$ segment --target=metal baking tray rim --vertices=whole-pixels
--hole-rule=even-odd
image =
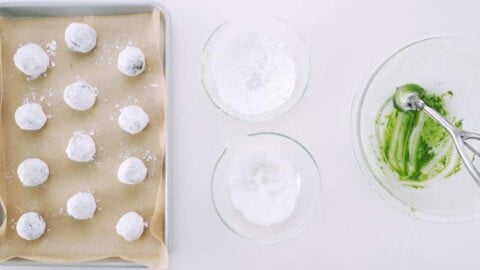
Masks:
[[[172,158],[171,143],[171,109],[172,97],[170,89],[171,75],[170,76],[171,62],[171,46],[170,42],[171,36],[171,19],[170,14],[165,6],[159,0],[138,0],[134,1],[124,0],[102,0],[68,1],[62,2],[54,0],[12,1],[0,1],[0,16],[14,17],[29,16],[63,16],[86,15],[115,15],[137,13],[150,11],[157,8],[162,13],[164,20],[164,47],[163,64],[166,90],[165,115],[166,127],[165,146],[165,153],[163,166],[164,172],[164,243],[169,250],[170,248],[169,240],[170,230],[170,182],[172,177],[171,162]],[[97,261],[81,263],[63,264],[53,264],[23,260],[21,259],[14,259],[1,264],[6,266],[31,267],[61,267],[65,266],[72,267],[112,267],[133,268],[142,267],[141,265],[121,260],[117,262],[107,262]],[[48,10],[54,8],[62,8],[69,9],[69,11],[61,14],[53,14]],[[27,12],[19,15],[18,10],[23,10]],[[111,12],[112,9],[123,10],[119,12]],[[36,10],[34,12],[28,12],[28,9]],[[93,8],[97,10],[92,12]]]

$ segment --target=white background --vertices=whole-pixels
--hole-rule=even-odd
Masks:
[[[350,141],[350,109],[354,93],[370,68],[391,52],[416,39],[434,34],[480,34],[480,1],[413,0],[391,1],[380,0],[280,1],[247,0],[239,1],[202,0],[165,0],[165,4],[172,14],[173,52],[173,81],[170,89],[173,94],[173,156],[171,249],[170,270],[209,269],[267,269],[284,270],[335,269],[480,269],[480,226],[479,222],[453,225],[432,224],[415,220],[397,211],[381,199],[367,184],[355,162]],[[263,245],[238,237],[227,229],[216,215],[210,199],[210,179],[214,164],[230,135],[252,131],[279,131],[297,139],[311,151],[319,164],[323,179],[322,200],[311,224],[303,233],[288,241],[272,245]],[[312,59],[312,76],[310,86],[302,100],[287,114],[267,124],[247,124],[231,118],[216,110],[204,92],[196,72],[202,49],[210,33],[225,20],[253,13],[267,13],[279,16],[292,23],[306,40]]]
[[[273,269],[277,270],[344,269],[393,270],[404,269],[480,269],[480,226],[479,222],[453,225],[432,224],[415,220],[397,211],[385,202],[368,186],[355,162],[350,141],[350,109],[354,93],[370,68],[391,52],[405,44],[421,37],[438,34],[480,34],[479,1],[412,0],[391,1],[381,0],[335,0],[285,1],[243,0],[235,1],[207,0],[164,0],[172,16],[172,78],[170,90],[173,95],[173,128],[172,132],[173,176],[171,183],[172,200],[170,266],[171,270],[214,270]],[[306,230],[291,240],[272,245],[262,245],[236,236],[225,227],[215,213],[210,197],[210,179],[214,165],[228,138],[235,134],[253,131],[274,131],[284,133],[298,140],[312,152],[318,163],[322,174],[322,197],[312,222]],[[312,65],[310,86],[302,100],[287,114],[267,124],[247,124],[231,118],[216,110],[204,92],[196,72],[203,46],[211,32],[225,20],[253,13],[268,13],[284,18],[295,26],[304,38],[310,50]]]

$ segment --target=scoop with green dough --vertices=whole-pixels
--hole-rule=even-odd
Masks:
[[[404,113],[413,112],[417,113],[421,111],[428,115],[429,119],[441,127],[450,136],[463,163],[472,177],[480,187],[480,173],[474,165],[466,150],[470,150],[475,156],[480,156],[480,153],[471,144],[466,141],[471,140],[480,140],[480,134],[464,131],[457,125],[452,124],[445,116],[446,114],[445,106],[442,106],[435,108],[436,103],[432,102],[432,105],[428,104],[431,100],[431,96],[427,95],[425,90],[420,86],[413,84],[398,87],[393,98],[394,107]]]
[[[426,90],[416,84],[407,84],[397,88],[393,97],[393,101],[394,107],[398,110],[403,112],[408,111],[421,111],[421,100],[426,94]]]
[[[380,144],[382,152],[382,159],[392,171],[396,172],[401,180],[415,182],[421,182],[437,175],[441,173],[455,162],[452,158],[453,145],[446,131],[438,124],[421,111],[425,105],[430,106],[445,117],[447,116],[447,112],[444,100],[445,95],[440,96],[428,93],[425,89],[416,84],[407,84],[397,88],[393,100],[393,110],[387,116],[387,121]],[[458,170],[459,166],[455,166],[454,170]],[[450,91],[447,95],[451,95]]]

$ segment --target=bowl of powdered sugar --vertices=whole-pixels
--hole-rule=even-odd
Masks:
[[[318,200],[320,189],[320,176],[315,160],[305,147],[296,141],[284,135],[275,133],[256,133],[235,137],[230,140],[215,167],[212,179],[212,197],[215,208],[220,218],[229,229],[243,237],[257,241],[267,243],[276,242],[287,239],[301,232],[309,223]]]
[[[220,110],[236,118],[248,121],[267,121],[275,118],[291,109],[301,98],[307,87],[309,78],[310,66],[308,51],[302,39],[293,27],[281,19],[271,16],[258,16],[229,21],[221,25],[210,37],[204,49],[200,73],[203,85],[209,97]]]

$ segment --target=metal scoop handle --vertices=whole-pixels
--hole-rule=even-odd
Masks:
[[[418,107],[424,111],[427,115],[436,121],[449,133],[460,156],[462,161],[469,172],[479,187],[480,185],[480,173],[477,169],[473,164],[472,160],[468,156],[465,147],[467,147],[474,154],[480,158],[480,152],[466,141],[472,139],[476,140],[480,140],[480,134],[475,133],[461,130],[453,125],[439,113],[424,103],[423,101],[419,100],[418,103]]]

